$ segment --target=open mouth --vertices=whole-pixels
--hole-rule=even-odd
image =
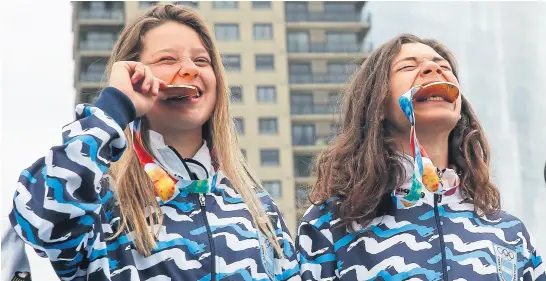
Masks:
[[[165,96],[164,101],[178,101],[201,98],[203,92],[195,86],[176,84],[174,85],[168,85],[166,89],[162,90]]]
[[[418,102],[433,101],[443,101],[451,103],[455,102],[459,95],[459,91],[458,87],[454,84],[449,82],[432,82],[424,85],[420,85],[416,86],[418,88],[417,92],[413,96],[412,100]]]

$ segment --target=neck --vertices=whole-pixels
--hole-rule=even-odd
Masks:
[[[166,144],[173,147],[182,157],[187,158],[192,158],[202,146],[202,128],[200,127],[190,131],[186,131],[173,133],[169,133],[159,132],[163,137]]]
[[[448,160],[448,156],[449,148],[448,143],[449,133],[427,132],[416,132],[418,137],[419,142],[426,152],[428,157],[437,168],[442,169],[447,168],[449,163]],[[405,154],[412,155],[412,149],[410,143],[410,138],[409,133],[405,134],[396,134],[395,137],[398,143],[401,144],[401,148]]]

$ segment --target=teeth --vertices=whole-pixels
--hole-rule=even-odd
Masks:
[[[434,97],[430,97],[425,100],[427,101],[443,101],[443,98],[441,97],[436,97],[432,96]]]
[[[198,92],[197,93],[195,96],[188,95],[172,96],[166,99],[169,100],[181,100],[186,98],[190,98],[195,97],[193,98],[198,98],[202,96],[202,93]]]

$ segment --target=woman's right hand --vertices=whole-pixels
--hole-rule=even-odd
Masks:
[[[152,107],[155,100],[158,96],[159,90],[167,87],[167,84],[159,78],[154,77],[149,67],[140,62],[130,61],[118,61],[113,64],[110,75],[109,86],[116,88],[128,96],[135,106],[137,117],[139,117],[147,113]]]

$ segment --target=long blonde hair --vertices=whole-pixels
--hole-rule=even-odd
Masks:
[[[107,78],[114,61],[138,61],[140,53],[143,47],[142,39],[146,33],[152,29],[170,21],[179,22],[193,29],[200,37],[211,58],[217,81],[217,96],[216,107],[211,118],[207,122],[203,129],[203,135],[206,140],[216,151],[221,170],[224,172],[247,205],[255,224],[266,235],[275,248],[278,254],[283,255],[280,246],[277,240],[274,228],[260,201],[257,196],[254,187],[263,188],[260,182],[251,170],[242,154],[238,144],[234,122],[229,109],[229,92],[227,88],[224,69],[217,49],[206,26],[200,17],[191,8],[171,5],[158,5],[126,26],[122,31],[107,65],[106,72]],[[154,192],[154,186],[147,174],[141,167],[131,142],[129,140],[127,149],[120,159],[112,165],[108,173],[115,179],[115,191],[120,207],[122,219],[121,226],[113,238],[130,229],[134,232],[134,242],[137,249],[143,256],[150,256],[152,249],[157,246],[155,240],[163,221],[163,217]],[[128,140],[132,138],[128,128],[125,132]],[[145,215],[149,214],[149,224]]]

